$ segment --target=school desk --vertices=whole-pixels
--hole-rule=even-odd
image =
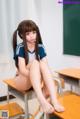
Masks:
[[[65,79],[66,79],[66,82],[69,78],[69,82],[71,85],[71,91],[73,91],[73,81],[75,86],[75,84],[78,84],[77,89],[78,87],[78,93],[80,96],[80,68],[67,68],[60,70],[56,71],[59,75],[61,77]]]
[[[80,119],[80,96],[75,94],[75,93],[70,92],[66,92],[61,96],[63,97],[59,97],[60,102],[62,103],[65,108],[65,111],[61,113],[55,112],[51,115],[50,114],[49,119]]]

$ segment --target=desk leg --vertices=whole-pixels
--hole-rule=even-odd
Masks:
[[[44,113],[44,118],[42,119],[49,119],[49,115]]]
[[[80,86],[80,79],[79,81],[79,88]]]
[[[9,105],[9,86],[7,86],[7,102]]]
[[[24,96],[25,106],[25,115],[24,119],[29,119],[29,114],[28,109],[29,111],[28,106],[28,97],[27,92]]]
[[[71,91],[73,94],[73,81],[72,80],[68,81],[70,82]]]
[[[80,79],[79,81],[79,96],[80,94]]]

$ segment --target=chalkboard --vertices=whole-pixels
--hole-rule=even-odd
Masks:
[[[63,7],[63,54],[67,54],[72,55],[80,56],[80,4],[73,4],[67,5],[69,4],[64,4]]]

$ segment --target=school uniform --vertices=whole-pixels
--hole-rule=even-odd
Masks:
[[[23,43],[21,43],[17,45],[14,55],[14,59],[17,61],[18,61],[18,57],[26,58],[25,57],[25,52]],[[47,55],[43,44],[38,44],[38,56],[40,60],[46,56]],[[30,62],[35,59],[36,59],[35,53],[35,49],[34,51],[29,51],[28,49],[27,53],[28,51],[29,62]]]

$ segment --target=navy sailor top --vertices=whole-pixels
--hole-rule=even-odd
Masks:
[[[23,43],[21,43],[17,45],[14,55],[14,59],[18,61],[18,57],[20,57],[24,58],[25,56],[24,46]],[[46,55],[45,49],[43,44],[38,44],[38,55],[39,59],[40,59],[44,58],[47,54]],[[29,51],[28,49],[29,62],[30,62],[35,59],[35,51]]]

